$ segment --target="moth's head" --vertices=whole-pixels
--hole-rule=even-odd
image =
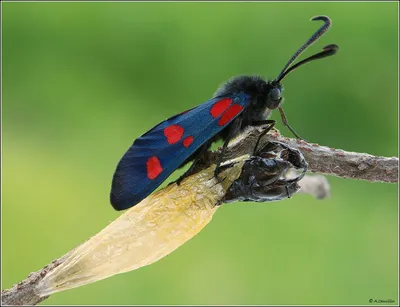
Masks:
[[[282,95],[283,91],[283,87],[279,82],[273,81],[269,81],[267,84],[266,101],[266,105],[268,109],[272,110],[276,109],[283,103],[283,99]]]

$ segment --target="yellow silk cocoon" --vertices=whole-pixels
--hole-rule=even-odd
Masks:
[[[218,207],[217,205],[233,181],[239,177],[244,161],[243,157],[232,167],[219,174],[221,178],[227,177],[219,184],[214,177],[215,165],[183,180],[179,186],[172,184],[146,198],[138,204],[128,210],[97,234],[68,254],[64,262],[45,276],[37,286],[36,291],[39,296],[46,296],[53,293],[77,287],[121,273],[137,269],[150,264],[166,256],[200,232],[211,220]]]

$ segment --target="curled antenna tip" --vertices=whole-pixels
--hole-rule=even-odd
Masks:
[[[333,54],[335,53],[339,50],[339,46],[335,44],[330,44],[328,45],[323,47],[323,50],[326,51],[330,51],[332,55]]]
[[[340,47],[338,45],[334,44],[330,44],[325,46],[324,45],[323,49],[337,49]]]
[[[319,15],[321,16],[316,16],[310,19],[312,20],[310,21],[321,20],[329,24],[331,24],[332,23],[330,18],[329,17],[324,15]]]

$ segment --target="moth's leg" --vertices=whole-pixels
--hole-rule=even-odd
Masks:
[[[291,196],[287,185],[285,185],[285,187],[288,198],[291,198]]]
[[[280,107],[278,108],[282,119],[283,124],[294,134],[296,138],[302,140],[306,142],[308,142],[308,141],[299,136],[295,131],[289,124],[287,120],[286,116],[282,108],[283,107]]]
[[[276,122],[275,120],[262,120],[260,121],[256,121],[252,123],[252,126],[269,125],[268,127],[264,129],[264,130],[259,136],[253,150],[253,155],[255,155],[257,151],[258,146],[263,136],[264,136],[275,126]]]

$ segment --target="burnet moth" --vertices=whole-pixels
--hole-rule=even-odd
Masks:
[[[258,76],[240,76],[234,77],[219,88],[211,99],[189,110],[174,116],[160,123],[134,141],[132,145],[120,160],[113,177],[110,198],[111,205],[117,210],[123,210],[133,206],[149,195],[177,169],[189,162],[195,160],[187,172],[188,173],[192,170],[196,162],[210,147],[212,143],[220,139],[224,141],[221,155],[214,174],[217,178],[220,164],[223,159],[223,154],[230,140],[237,135],[248,126],[269,125],[268,130],[275,125],[275,120],[269,120],[272,110],[279,109],[283,123],[297,138],[301,138],[289,124],[282,108],[283,99],[282,95],[283,89],[281,83],[290,72],[309,62],[333,55],[337,52],[338,46],[334,44],[325,46],[322,51],[292,65],[298,56],[308,47],[320,38],[331,27],[331,20],[326,16],[318,16],[311,19],[324,21],[324,25],[315,32],[293,55],[276,79],[269,82]]]

